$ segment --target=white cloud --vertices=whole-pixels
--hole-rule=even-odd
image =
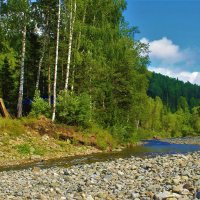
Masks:
[[[158,67],[160,68],[153,67],[149,67],[149,70],[158,73],[169,76],[169,77],[178,78],[178,79],[183,81],[186,82],[188,81],[194,84],[196,84],[200,85],[200,72],[192,72],[176,70],[172,70],[168,68],[164,67]]]
[[[154,61],[159,62],[163,65],[168,64],[175,64],[183,62],[189,62],[189,51],[187,50],[181,50],[179,46],[175,44],[169,39],[165,37],[162,37],[164,38],[158,40],[150,41],[146,38],[143,38],[140,40],[142,43],[149,44],[149,48],[150,52],[149,57],[150,55],[151,60],[156,60]]]
[[[198,66],[197,61],[200,62],[197,58],[197,52],[192,50],[193,49],[182,49],[177,45],[173,43],[173,41],[165,37],[162,38],[157,40],[150,41],[146,38],[143,38],[140,40],[142,43],[149,44],[149,49],[150,53],[149,55],[151,63],[149,70],[158,73],[169,76],[170,77],[177,78],[185,82],[189,81],[191,83],[200,85],[200,72],[198,72]]]

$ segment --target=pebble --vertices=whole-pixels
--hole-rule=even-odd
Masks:
[[[158,200],[189,200],[200,199],[200,165],[196,164],[200,161],[200,152],[197,152],[184,155],[179,154],[140,158],[136,157],[126,158],[103,162],[98,162],[90,164],[83,164],[72,166],[68,168],[60,167],[53,167],[45,169],[41,169],[38,167],[34,167],[33,169],[15,170],[0,172],[0,199],[13,199],[17,200],[26,199],[38,199],[49,200],[53,199],[58,200],[94,200],[149,200],[153,199]]]

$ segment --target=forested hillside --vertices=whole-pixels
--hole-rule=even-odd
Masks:
[[[185,83],[177,79],[162,75],[163,74],[152,73],[149,84],[148,95],[153,98],[157,96],[161,98],[165,105],[167,105],[172,111],[176,111],[178,108],[178,104],[181,99],[181,97],[185,97],[185,98],[190,109],[191,111],[193,107],[198,106],[200,105],[200,86],[189,83],[190,82]]]

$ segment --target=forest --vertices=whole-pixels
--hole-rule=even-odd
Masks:
[[[189,82],[184,83],[184,82],[177,79],[168,77],[161,74],[158,74],[153,72],[150,78],[149,79],[149,87],[147,93],[150,97],[154,98],[157,96],[161,98],[164,104],[168,106],[173,112],[177,111],[178,107],[178,103],[181,97],[185,97],[185,101],[186,100],[189,107],[190,111],[195,107],[200,105],[200,86],[195,84],[192,84]]]
[[[12,116],[19,118],[23,116],[30,117],[37,117],[43,115],[58,123],[86,128],[96,126],[109,131],[114,136],[124,142],[139,138],[147,138],[158,134],[164,137],[179,136],[200,133],[200,127],[199,86],[181,82],[173,79],[149,72],[147,68],[150,62],[148,55],[148,46],[133,38],[138,31],[137,27],[130,27],[123,17],[123,12],[126,8],[126,0],[71,0],[67,1],[57,0],[39,0],[35,1],[21,0],[0,0],[0,95],[4,100],[7,108]]]

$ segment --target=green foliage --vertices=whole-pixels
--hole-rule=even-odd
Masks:
[[[198,133],[200,133],[200,107],[198,106],[199,107],[194,107],[192,110],[192,121],[193,129]]]
[[[173,113],[174,112],[182,106],[187,107],[187,103],[189,108],[191,111],[193,107],[198,106],[199,106],[200,100],[200,86],[189,83],[189,82],[185,83],[174,78],[172,78],[160,74],[152,73],[151,77],[149,78],[150,82],[148,90],[148,94],[149,96],[154,98],[158,95],[162,100],[165,105],[169,106],[169,107]]]
[[[140,138],[148,138],[157,135],[176,137],[194,132],[200,133],[200,117],[197,109],[200,104],[200,86],[184,83],[175,79],[148,72],[146,68],[149,63],[148,52],[148,46],[132,38],[139,30],[135,27],[131,27],[124,21],[123,12],[126,7],[126,0],[117,1],[113,0],[106,1],[98,0],[77,0],[77,10],[72,13],[76,15],[73,27],[73,36],[72,47],[69,47],[70,14],[71,10],[70,1],[61,1],[61,19],[57,82],[57,88],[58,94],[56,116],[57,121],[69,125],[87,127],[92,128],[93,124],[97,124],[99,131],[95,131],[98,143],[101,148],[105,149],[114,138],[123,142],[128,142]],[[53,76],[55,57],[55,45],[57,22],[57,1],[47,0],[39,0],[32,2],[25,0],[10,0],[4,2],[2,12],[4,17],[0,23],[0,83],[0,93],[10,111],[14,116],[16,107],[19,82],[22,35],[23,27],[27,27],[25,69],[24,96],[30,99],[34,96],[30,116],[37,117],[41,115],[51,116],[51,104]],[[68,60],[65,52],[70,48],[72,49],[69,73],[69,84],[67,91],[63,91],[65,82]],[[39,91],[35,91],[36,76],[40,73],[39,86]],[[25,114],[29,112],[29,105],[24,105]],[[41,96],[48,97],[48,102],[41,98]],[[38,74],[39,62],[42,70]],[[109,130],[110,133],[102,131],[102,129]],[[24,124],[29,123],[25,119]],[[43,30],[39,34],[38,30]],[[42,63],[39,61],[43,57]]]
[[[109,148],[113,149],[114,148],[118,145],[120,140],[111,134],[108,130],[104,129],[96,124],[92,123],[94,124],[91,124],[90,128],[88,128],[88,129],[84,131],[87,132],[90,134],[94,134],[96,139],[96,143],[97,147],[103,150],[105,150]],[[86,135],[87,137],[87,134]]]
[[[91,118],[90,98],[89,95],[88,95],[84,93],[79,95],[71,94],[67,93],[66,91],[62,91],[58,96],[57,103],[57,119],[58,121],[69,125],[82,126],[88,126]]]
[[[130,139],[131,142],[136,142],[147,139],[151,139],[155,137],[156,138],[169,138],[171,137],[171,133],[170,132],[160,131],[151,131],[143,129],[139,129],[133,133],[131,138]]]
[[[37,117],[38,117],[42,115],[47,116],[45,117],[50,117],[51,113],[50,115],[51,109],[47,101],[46,101],[42,98],[40,96],[40,92],[38,91],[36,91],[33,102],[32,103],[32,110],[31,108],[30,116]]]
[[[189,110],[188,104],[186,98],[182,96],[181,96],[178,101],[178,110],[182,109],[184,112],[188,112]]]
[[[23,155],[27,155],[30,154],[31,150],[31,146],[28,144],[27,143],[19,145],[16,147],[18,152]]]
[[[17,149],[18,153],[22,154],[23,155],[44,155],[45,151],[43,147],[36,145],[38,144],[33,145],[28,143],[22,143],[24,144],[16,145],[15,148]]]

